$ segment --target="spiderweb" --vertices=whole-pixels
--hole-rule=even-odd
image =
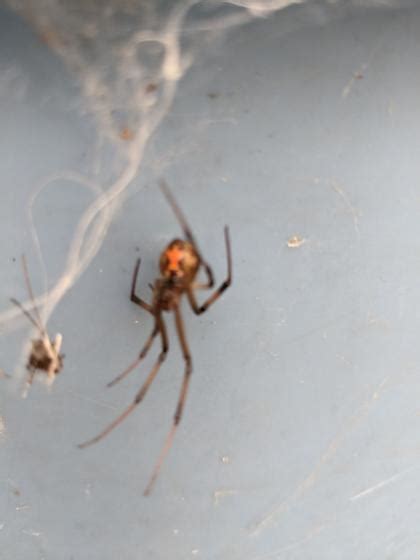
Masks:
[[[31,2],[9,0],[8,5],[20,14],[35,30],[43,42],[61,58],[77,79],[83,95],[84,106],[81,110],[94,117],[98,139],[98,168],[102,168],[101,160],[106,160],[110,153],[116,162],[112,176],[104,180],[97,175],[87,176],[67,171],[45,178],[34,188],[28,204],[28,220],[36,250],[42,266],[46,285],[46,268],[32,213],[35,203],[47,187],[59,180],[77,183],[92,191],[94,198],[82,215],[75,229],[61,274],[55,284],[35,299],[46,325],[58,304],[91,263],[101,246],[116,212],[122,204],[128,185],[142,172],[142,163],[147,143],[170,109],[180,80],[194,60],[194,53],[198,51],[198,39],[205,44],[228,29],[247,22],[257,15],[265,15],[296,2],[279,0],[272,2],[206,2],[186,1],[174,2],[94,1],[70,2],[47,0],[38,2],[35,9]],[[20,314],[18,309],[11,308],[0,314],[0,323],[14,329],[10,322]],[[22,353],[22,362],[26,357],[29,347],[29,339]],[[31,310],[32,302],[26,301],[24,306]]]
[[[101,247],[114,216],[123,203],[127,189],[135,178],[141,174],[145,150],[150,139],[170,110],[181,79],[187,71],[200,57],[205,47],[225,36],[229,30],[247,23],[257,17],[265,17],[295,5],[306,6],[324,17],[340,14],[354,6],[394,5],[398,2],[306,2],[302,0],[236,0],[199,2],[194,0],[163,1],[105,0],[81,0],[69,2],[62,0],[40,0],[35,3],[26,0],[8,0],[8,5],[25,19],[52,51],[56,53],[76,78],[82,92],[83,106],[79,109],[95,121],[98,150],[98,167],[111,156],[116,163],[106,178],[94,173],[90,176],[65,171],[42,179],[38,187],[34,186],[28,205],[28,218],[36,250],[46,277],[42,248],[33,223],[32,208],[47,186],[59,180],[66,180],[84,186],[94,194],[93,200],[82,214],[74,231],[63,269],[54,285],[36,298],[46,325],[58,304],[87,268]],[[12,330],[20,311],[11,307],[0,314],[0,324]],[[22,361],[28,349],[28,341],[22,354]],[[23,302],[29,310],[32,302]]]
[[[17,398],[1,404],[0,429],[4,457],[2,474],[4,498],[0,512],[0,532],[10,540],[9,548],[19,550],[15,557],[58,557],[69,548],[68,556],[88,554],[104,558],[121,557],[131,558],[140,557],[142,551],[151,558],[164,558],[170,548],[170,558],[188,558],[187,547],[196,558],[243,560],[282,557],[302,558],[309,549],[325,551],[331,548],[331,533],[342,535],[349,543],[358,526],[355,520],[360,510],[349,509],[349,496],[358,496],[368,475],[375,481],[377,461],[370,464],[363,460],[363,432],[353,434],[333,464],[330,451],[344,440],[339,429],[337,440],[335,424],[325,420],[343,418],[344,433],[352,432],[353,424],[366,419],[373,409],[369,404],[377,402],[379,390],[372,391],[372,398],[365,398],[367,384],[381,388],[386,374],[373,368],[373,375],[365,379],[363,365],[372,363],[364,360],[366,352],[360,332],[362,315],[344,325],[338,336],[326,341],[325,348],[334,350],[334,367],[329,378],[325,376],[325,367],[319,368],[326,384],[328,398],[317,390],[314,399],[310,388],[308,400],[329,410],[336,409],[335,395],[343,396],[348,388],[348,407],[353,406],[359,395],[363,395],[355,410],[347,415],[349,409],[343,404],[343,416],[332,414],[321,418],[314,429],[321,429],[314,442],[306,445],[305,433],[316,433],[306,428],[303,416],[290,414],[290,424],[284,424],[285,415],[277,417],[275,411],[279,409],[279,394],[286,395],[285,402],[290,399],[292,404],[302,408],[303,391],[300,384],[312,377],[312,368],[300,381],[300,373],[307,370],[306,357],[319,350],[319,338],[307,346],[298,345],[295,350],[290,346],[290,357],[278,346],[276,324],[267,322],[266,307],[277,304],[277,288],[273,282],[267,284],[269,291],[267,300],[259,299],[256,305],[264,309],[259,323],[252,324],[245,322],[247,310],[237,322],[244,320],[242,328],[234,335],[240,342],[232,353],[231,361],[226,361],[226,370],[218,371],[213,360],[206,376],[205,364],[206,354],[202,354],[202,388],[206,389],[210,383],[218,383],[208,395],[201,391],[203,398],[195,410],[200,410],[200,421],[192,425],[184,424],[187,436],[178,457],[174,454],[172,469],[168,467],[161,487],[170,489],[163,497],[145,504],[138,501],[138,489],[149,472],[155,447],[160,445],[159,438],[149,438],[147,434],[167,429],[159,411],[167,405],[168,424],[173,408],[171,387],[162,383],[156,404],[152,402],[147,421],[136,423],[133,418],[132,430],[127,426],[97,452],[81,457],[79,451],[73,450],[73,445],[96,433],[109,422],[135,391],[129,386],[119,401],[117,393],[110,395],[108,401],[101,397],[106,390],[103,383],[123,369],[130,360],[124,355],[91,383],[96,388],[90,392],[85,389],[90,370],[78,368],[85,376],[67,377],[65,371],[56,388],[55,398],[49,400],[47,408],[43,398],[32,398],[23,407]],[[39,289],[39,282],[34,282],[37,305],[51,337],[55,336],[54,323],[59,327],[63,324],[60,303],[71,300],[69,292],[76,284],[89,286],[89,269],[107,238],[111,238],[112,227],[118,220],[121,209],[128,204],[128,197],[148,181],[150,170],[147,164],[149,146],[171,112],[175,99],[183,96],[183,77],[201,64],[206,68],[206,59],[211,49],[223,51],[228,36],[258,19],[272,19],[267,25],[271,31],[278,26],[280,35],[298,28],[319,25],[366,8],[393,9],[416,2],[408,0],[389,1],[381,0],[309,0],[233,0],[224,2],[179,0],[46,0],[7,0],[8,5],[23,18],[69,72],[80,90],[80,95],[72,95],[77,101],[76,111],[92,125],[94,162],[87,171],[46,166],[47,174],[40,173],[28,188],[30,194],[23,197],[26,207],[25,226],[29,231],[27,246],[23,245],[35,277],[40,267],[44,275],[44,289]],[[76,210],[76,223],[71,223],[70,240],[58,262],[49,253],[44,230],[55,234],[53,215],[43,214],[46,223],[37,221],[38,210],[47,206],[48,197],[56,186],[60,188],[64,184],[88,194],[88,202]],[[26,337],[27,323],[17,309],[6,303],[9,295],[20,297],[25,292],[23,279],[16,265],[19,287],[11,293],[5,288],[0,309],[0,334],[24,327],[26,340],[11,383],[0,380],[5,393],[10,386],[20,394],[32,332]],[[348,357],[347,351],[356,353],[362,348],[362,357],[351,370],[356,374],[359,367],[360,386],[352,393],[357,383],[352,377],[350,386],[343,385],[341,379],[335,388],[331,380],[337,377],[337,359]],[[257,341],[257,353],[263,355],[273,351],[279,352],[279,361],[264,359],[252,362],[245,377],[242,365],[251,354],[241,353],[245,343],[245,327]],[[334,265],[340,253],[340,244],[345,237],[340,235],[338,242],[326,245],[328,254],[322,266]],[[162,175],[171,180],[166,170],[165,154],[159,153],[159,163],[153,171],[151,179],[153,183]],[[352,208],[351,202],[344,201],[345,217],[357,230],[357,212]],[[194,121],[187,125],[192,137],[183,139],[183,150],[186,142],[193,143],[200,133]],[[348,477],[328,476],[335,466],[348,465]],[[293,278],[299,280],[304,271],[309,279],[313,262],[310,258]],[[249,60],[246,60],[245,88],[253,86]],[[227,414],[217,405],[216,396],[225,392]],[[397,538],[410,546],[411,534],[417,539],[414,528]],[[237,227],[235,234],[234,243],[244,246],[244,231]],[[63,350],[69,354],[68,362],[64,364],[64,369],[72,362],[71,353],[65,345],[71,338],[64,332]],[[111,350],[96,363],[94,355],[88,363],[102,367],[111,354]],[[286,99],[279,86],[275,94],[284,111]],[[315,457],[320,456],[309,473],[308,448]],[[250,187],[258,190],[258,198],[265,198],[264,185],[258,183]],[[257,270],[252,288],[263,285],[261,272]],[[308,300],[297,282],[298,296],[292,303]],[[367,427],[366,442],[372,441],[371,422],[359,422]],[[281,449],[292,449],[290,462],[282,460]],[[290,64],[276,82],[276,86],[291,78],[287,74]],[[404,300],[397,279],[398,313]],[[211,421],[209,429],[202,426],[208,422],[207,409],[219,419]],[[225,471],[219,473],[214,466],[219,454]],[[379,347],[382,340],[376,332],[368,339]],[[345,261],[356,268],[357,250]],[[207,462],[201,480],[192,474]],[[242,282],[238,271],[241,265],[239,257],[235,263],[239,287]],[[22,487],[25,493],[20,501],[15,500],[18,487]],[[231,299],[244,300],[235,286]],[[270,343],[264,339],[268,330],[275,332]],[[370,246],[360,243],[365,254],[371,256]],[[254,383],[255,371],[261,368],[260,382]],[[116,335],[112,333],[106,340],[106,345],[111,346]],[[4,187],[3,212],[7,195],[13,189]],[[356,457],[358,466],[353,468],[347,457]],[[383,281],[382,268],[380,272],[379,293],[381,298]],[[80,335],[76,342],[82,353],[84,341]],[[296,330],[290,337],[295,336],[302,340],[303,330]],[[365,299],[359,298],[370,306],[369,298],[373,292],[369,289]],[[355,324],[356,342],[348,334]],[[98,346],[102,352],[104,346],[103,339],[98,335]],[[223,334],[229,328],[234,332],[229,316]],[[325,541],[318,542],[318,535],[325,530]],[[327,314],[316,326],[329,323]],[[294,358],[294,352],[303,356],[301,364]],[[356,488],[362,480],[362,486],[352,494],[347,492],[352,488]],[[216,352],[214,343],[208,346],[207,352]],[[214,435],[218,431],[226,433],[226,437],[219,438]],[[302,190],[297,197],[300,202],[307,191]],[[21,301],[29,310],[32,305],[30,301]],[[12,215],[20,230],[24,229],[17,218]],[[275,447],[276,453],[267,453],[267,447]],[[257,103],[253,125],[259,117]],[[290,437],[285,435],[288,425],[292,427]],[[25,162],[25,153],[19,152],[20,161]],[[189,452],[189,445],[196,446],[196,453]],[[385,549],[393,544],[387,541],[381,544]],[[10,373],[7,365],[0,361],[0,366]],[[256,225],[264,229],[266,224],[261,220]],[[141,376],[133,381],[133,387],[140,383]],[[275,316],[281,322],[284,316],[279,312]],[[407,407],[407,414],[416,408],[413,400],[413,407]],[[329,64],[320,56],[319,65]],[[179,390],[174,376],[173,391]],[[353,158],[354,154],[350,153],[351,166],[355,165]],[[282,471],[278,466],[281,462],[287,466]],[[327,48],[315,52],[329,54]],[[339,356],[341,338],[344,351]],[[237,388],[242,384],[244,389],[241,395]],[[32,551],[25,554],[18,554],[27,548]],[[272,43],[265,45],[264,56]],[[386,475],[385,483],[395,478]],[[188,406],[194,405],[194,399],[189,399]],[[130,350],[136,353],[140,344]],[[296,40],[288,48],[296,48]],[[142,328],[141,335],[144,339],[146,331]],[[13,355],[13,364],[20,348]],[[115,400],[115,409],[108,405]],[[413,33],[409,34],[409,41],[413,41]],[[296,468],[299,460],[303,469]],[[282,42],[272,41],[276,47]],[[127,290],[128,282],[120,290]],[[261,446],[253,447],[261,439]],[[322,41],[318,32],[315,39]],[[92,350],[88,343],[83,348]],[[414,379],[416,370],[413,366],[412,373]],[[359,308],[366,312],[362,302]],[[367,29],[361,37],[366,39]],[[232,379],[226,387],[227,377]],[[401,457],[397,457],[399,464],[401,469]],[[215,488],[213,503],[211,492]],[[264,154],[264,164],[269,158]],[[54,279],[50,284],[48,274]],[[348,272],[344,264],[341,270]],[[313,296],[311,284],[309,296]],[[337,494],[337,483],[341,488]],[[276,56],[282,56],[280,49]],[[263,270],[270,270],[265,264]],[[58,195],[50,206],[58,200]],[[404,365],[408,358],[404,355]],[[241,285],[247,282],[246,276]],[[177,373],[175,364],[172,370]],[[354,300],[349,298],[351,306]],[[261,337],[254,334],[263,333]]]

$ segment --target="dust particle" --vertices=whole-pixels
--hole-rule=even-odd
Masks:
[[[290,237],[287,242],[287,246],[290,248],[297,248],[304,244],[305,243],[305,239],[296,235],[291,237]]]
[[[153,83],[150,83],[146,86],[145,91],[147,94],[151,93],[157,90],[158,87],[157,84]]]
[[[122,140],[127,141],[133,140],[134,136],[134,134],[132,130],[128,127],[123,127],[120,132],[119,135]]]

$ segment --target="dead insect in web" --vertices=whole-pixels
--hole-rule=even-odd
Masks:
[[[30,353],[26,367],[28,372],[24,394],[25,396],[32,383],[35,375],[37,371],[46,373],[46,385],[51,385],[54,381],[57,374],[62,370],[64,355],[60,353],[62,342],[62,335],[57,333],[53,342],[49,337],[44,326],[38,309],[36,305],[32,288],[29,277],[26,260],[24,255],[22,255],[22,265],[26,287],[32,305],[33,315],[15,298],[11,298],[11,302],[18,307],[34,326],[38,330],[40,337],[33,340]]]
[[[171,447],[178,426],[182,416],[192,371],[192,362],[186,338],[180,307],[181,298],[185,293],[193,311],[198,315],[204,313],[221,295],[230,286],[232,279],[232,264],[229,231],[226,226],[224,231],[227,260],[227,279],[200,306],[197,302],[194,290],[211,289],[214,285],[213,271],[203,258],[185,218],[166,185],[163,181],[161,188],[183,231],[185,239],[173,239],[161,254],[159,262],[160,274],[152,286],[153,300],[150,305],[135,294],[138,273],[141,259],[137,260],[134,270],[131,287],[130,300],[147,311],[154,317],[154,326],[137,359],[107,386],[113,386],[134,370],[150,349],[156,336],[159,335],[161,340],[161,351],[151,371],[130,405],[107,427],[97,436],[78,446],[84,448],[101,440],[115,428],[141,403],[166,357],[169,347],[167,332],[163,316],[163,311],[174,312],[175,325],[185,364],[184,376],[172,426],[161,450],[144,494],[149,494],[158,475],[165,458]],[[202,283],[196,281],[197,274],[203,269],[206,276],[206,282]]]

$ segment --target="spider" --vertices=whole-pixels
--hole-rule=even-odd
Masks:
[[[26,396],[28,390],[32,383],[37,370],[45,372],[47,376],[47,385],[51,385],[54,381],[57,374],[62,370],[64,355],[60,353],[62,342],[62,335],[58,333],[53,341],[49,337],[44,326],[38,309],[35,303],[33,292],[29,277],[28,269],[25,257],[26,256],[22,255],[22,265],[26,287],[33,307],[34,317],[29,313],[17,299],[11,297],[11,302],[19,308],[39,332],[41,338],[33,340],[30,355],[26,367],[28,374],[24,395]]]
[[[130,300],[152,314],[155,323],[150,334],[136,360],[119,375],[109,383],[108,387],[115,385],[133,371],[146,356],[156,336],[160,334],[161,344],[161,351],[148,376],[132,402],[117,418],[95,437],[79,445],[80,448],[84,448],[101,440],[115,428],[141,403],[158,372],[168,353],[169,343],[163,315],[165,311],[174,313],[175,325],[185,364],[184,376],[172,426],[168,433],[143,495],[149,494],[157,478],[164,460],[172,445],[175,434],[182,417],[192,371],[192,360],[187,342],[180,308],[181,298],[185,294],[194,313],[199,315],[205,312],[232,283],[232,263],[229,231],[227,225],[224,230],[227,260],[227,279],[200,305],[196,302],[195,289],[211,289],[214,285],[212,269],[203,258],[187,222],[165,182],[161,181],[160,187],[175,215],[183,231],[185,239],[173,239],[162,253],[159,261],[160,275],[151,286],[153,297],[151,305],[136,295],[137,278],[141,260],[136,261],[132,279]],[[200,269],[204,269],[207,279],[204,283],[197,282],[196,278]]]

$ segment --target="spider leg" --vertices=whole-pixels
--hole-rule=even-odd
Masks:
[[[196,243],[194,238],[190,227],[184,215],[168,187],[167,183],[162,179],[159,184],[160,187],[164,195],[172,209],[182,229],[185,236],[190,243],[197,249]]]
[[[28,394],[30,388],[31,388],[36,371],[34,367],[27,365],[27,369],[28,373],[27,377],[25,381],[25,384],[22,391],[22,398],[26,398]]]
[[[133,273],[131,288],[130,296],[130,300],[138,305],[153,315],[154,314],[153,306],[149,304],[142,299],[137,296],[135,292],[136,290],[136,286],[139,269],[141,262],[140,257],[136,262],[136,264]]]
[[[0,368],[0,376],[1,378],[5,378],[10,379],[12,376],[4,371],[4,370]]]
[[[185,368],[183,381],[176,409],[172,426],[167,436],[151,475],[149,482],[144,492],[145,496],[149,495],[158,476],[163,463],[172,445],[175,434],[182,417],[185,402],[189,386],[190,379],[192,371],[192,362],[185,334],[181,313],[179,307],[176,307],[174,311],[175,315],[175,324],[185,363]]]
[[[19,301],[14,298],[10,298],[10,301],[22,311],[22,312],[29,320],[38,330],[40,333],[42,337],[45,333],[40,324],[38,324],[37,320],[33,318],[31,314],[27,311]]]
[[[31,300],[33,306],[33,310],[36,318],[36,320],[42,333],[46,332],[42,325],[43,325],[39,310],[35,303],[34,293],[32,287],[30,280],[28,268],[25,255],[23,253],[21,257],[23,271],[24,273],[24,277],[28,293]]]
[[[232,280],[232,262],[230,240],[228,227],[226,226],[224,230],[225,240],[227,259],[227,268],[228,270],[226,279],[219,287],[201,306],[197,303],[193,289],[194,286],[190,286],[187,290],[187,295],[191,306],[194,312],[198,315],[204,313],[222,294],[231,284]]]
[[[206,284],[200,284],[200,288],[211,288],[214,284],[214,279],[211,267],[208,264],[202,257],[190,227],[184,215],[164,180],[160,180],[160,187],[162,191],[173,211],[181,227],[186,238],[193,246],[198,255],[205,270],[208,280]]]
[[[136,395],[133,403],[126,408],[117,418],[95,437],[77,446],[80,448],[84,448],[93,444],[101,440],[115,428],[140,404],[157,374],[161,365],[165,359],[169,347],[165,324],[159,314],[156,319],[161,336],[162,344],[162,349],[151,371],[140,389]]]
[[[32,385],[36,370],[34,367],[30,366],[28,368],[28,374],[26,382],[28,386]]]
[[[107,387],[112,387],[124,378],[131,372],[135,369],[140,362],[147,354],[152,344],[155,337],[158,333],[160,329],[157,321],[152,331],[142,349],[137,359],[131,364],[120,374],[115,378],[107,384]]]
[[[207,262],[201,260],[201,263],[205,270],[205,272],[207,276],[207,282],[193,282],[192,285],[192,289],[209,289],[213,287],[214,285],[214,278],[212,270],[210,266]]]

